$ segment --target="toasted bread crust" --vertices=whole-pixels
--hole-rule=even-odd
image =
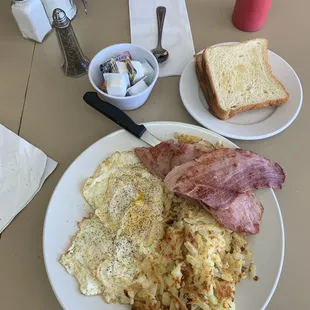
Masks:
[[[286,90],[282,83],[275,77],[273,73],[270,65],[268,61],[268,41],[264,39],[266,42],[264,56],[267,69],[274,78],[276,83],[283,89],[286,94],[284,98],[274,100],[270,100],[254,104],[245,105],[236,109],[226,110],[221,108],[212,78],[209,67],[208,59],[206,53],[206,52],[210,47],[204,50],[204,51],[201,55],[196,55],[196,59],[195,61],[197,74],[200,86],[208,103],[210,112],[215,116],[221,120],[225,120],[239,113],[251,110],[259,109],[270,106],[279,106],[287,102],[289,98],[289,94]],[[238,44],[243,44],[249,41],[245,41]]]
[[[216,112],[213,110],[214,105],[210,104],[211,101],[212,103],[215,99],[212,97],[216,94],[212,93],[212,89],[210,85],[210,83],[206,74],[204,74],[203,63],[203,59],[202,54],[198,54],[196,55],[195,56],[195,62],[196,72],[200,86],[208,104],[209,108],[209,112],[213,114],[216,118],[221,111]],[[220,110],[222,110],[221,107]]]
[[[204,80],[207,85],[207,88],[210,95],[210,100],[208,103],[210,111],[214,116],[224,120],[229,118],[229,111],[227,111],[221,108],[221,107],[218,103],[218,99],[213,83],[212,78],[210,79],[211,74],[207,73],[206,75],[207,69],[209,72],[209,68],[207,68],[207,64],[204,60],[204,53],[203,52],[202,57],[202,75],[204,76]]]
[[[210,86],[206,79],[204,73],[203,75],[202,60],[202,54],[198,54],[196,55],[195,56],[195,64],[196,72],[198,79],[199,84],[204,95],[207,101],[208,105],[211,100],[211,96]],[[210,105],[209,108],[211,108]]]

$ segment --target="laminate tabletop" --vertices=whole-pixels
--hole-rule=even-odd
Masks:
[[[45,183],[42,189],[29,204],[14,220],[0,236],[0,310],[55,310],[61,308],[50,286],[44,266],[42,250],[42,235],[45,212],[52,193],[61,176],[73,160],[86,148],[102,137],[118,129],[116,125],[85,104],[81,96],[92,88],[86,76],[76,79],[65,76],[61,69],[62,57],[54,30],[41,44],[23,39],[10,12],[10,1],[0,1],[0,122],[42,150],[60,164]],[[309,37],[310,21],[309,16],[310,2],[306,0],[296,2],[287,0],[274,1],[266,25],[257,33],[248,33],[237,30],[230,22],[234,0],[188,0],[187,5],[196,52],[207,46],[222,42],[241,41],[258,37],[269,39],[269,49],[281,56],[294,68],[302,83],[304,92],[304,101],[302,109],[296,121],[283,132],[271,138],[258,141],[233,141],[243,148],[258,152],[280,163],[287,173],[287,181],[283,190],[276,193],[281,207],[286,232],[286,246],[283,270],[277,289],[267,309],[272,310],[310,309],[310,297],[308,283],[310,276],[310,237],[310,209],[308,199],[310,167],[309,158],[310,111],[308,90],[310,86],[310,44]],[[72,23],[82,49],[90,59],[102,48],[117,43],[130,41],[128,0],[88,0],[88,16],[84,13],[80,2],[78,14]],[[184,108],[179,93],[179,77],[159,78],[145,106],[129,113],[137,122],[156,121],[176,121],[197,124]]]

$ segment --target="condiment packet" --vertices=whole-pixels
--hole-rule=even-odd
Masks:
[[[128,57],[131,61],[132,59],[132,57],[129,51],[125,51],[115,56],[114,57],[116,61],[125,61]]]
[[[136,71],[136,75],[134,77],[132,85],[133,83],[133,85],[143,78],[144,78],[145,75],[143,66],[142,65],[139,61],[131,61],[132,66],[133,66]],[[116,64],[117,67],[119,72],[122,73],[129,73],[128,70],[127,65],[125,62],[121,62],[117,61]]]
[[[101,64],[100,67],[101,72],[106,73],[120,73],[116,65],[116,62],[123,62],[127,60],[127,59],[131,60],[132,58],[130,52],[126,51],[112,57]]]
[[[104,81],[100,82],[100,84],[98,86],[102,91],[107,93],[107,91],[106,86]]]
[[[128,70],[125,62],[117,61],[116,63],[119,73],[124,73],[128,74]]]
[[[127,89],[130,85],[128,74],[124,73],[104,73],[103,75],[107,91],[108,94],[111,95],[121,97],[125,97]]]
[[[127,70],[128,70],[128,74],[131,86],[132,85],[134,84],[134,80],[137,73],[137,72],[132,63],[130,59],[128,58],[123,62],[125,62]]]
[[[118,70],[116,63],[116,61],[113,57],[111,58],[100,65],[100,68],[101,72],[106,73],[119,73]]]
[[[145,77],[145,70],[140,61],[132,61],[132,55],[127,51],[125,51],[112,57],[104,62],[100,65],[100,69],[103,74],[103,80],[98,86],[101,90],[109,94],[117,96],[123,96],[124,92],[123,85],[126,79],[127,88],[134,85]],[[115,78],[106,74],[123,74],[119,75]],[[126,74],[127,78],[123,75]],[[109,82],[109,86],[107,85]]]
[[[136,71],[136,74],[133,81],[133,84],[137,83],[139,81],[145,77],[145,71],[141,63],[142,62],[136,61],[132,61],[132,65],[133,65]]]
[[[144,81],[149,85],[153,82],[155,74],[155,70],[153,68],[145,58],[145,61],[141,63],[142,66],[144,70],[144,74],[146,78],[145,79]]]
[[[129,88],[127,90],[127,95],[132,96],[136,95],[142,92],[148,88],[148,86],[145,82],[143,78],[142,80],[141,80]]]

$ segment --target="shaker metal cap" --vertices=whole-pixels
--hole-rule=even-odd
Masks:
[[[70,20],[66,15],[66,14],[62,9],[58,8],[57,8],[55,9],[54,10],[52,16],[53,17],[53,21],[52,25],[57,28],[64,28],[68,26],[70,22]]]

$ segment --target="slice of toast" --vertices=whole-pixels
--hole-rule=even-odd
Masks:
[[[195,57],[195,65],[197,77],[201,88],[204,95],[208,104],[210,113],[217,117],[218,116],[216,115],[221,113],[217,106],[208,103],[216,101],[215,96],[215,95],[212,91],[211,85],[209,80],[205,72],[203,64],[203,55],[201,54],[196,54]],[[217,113],[213,111],[213,106],[217,111]]]
[[[273,74],[270,66],[268,62],[268,41],[265,39],[255,39],[232,45],[222,45],[206,48],[201,56],[196,55],[196,70],[200,85],[207,100],[211,113],[220,119],[224,120],[229,118],[238,113],[249,110],[258,109],[269,106],[278,106],[288,101],[289,94],[281,83]]]

